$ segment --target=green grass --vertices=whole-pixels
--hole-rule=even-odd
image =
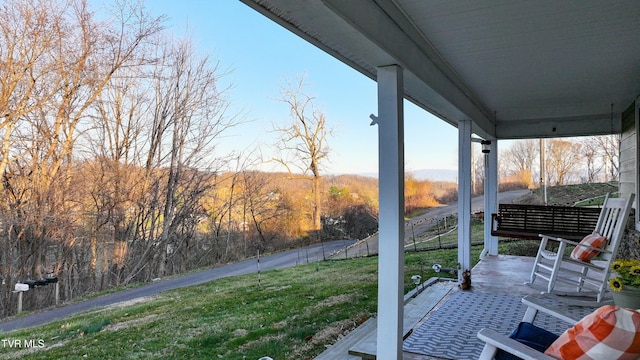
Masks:
[[[608,182],[606,183],[592,183],[552,186],[547,188],[547,200],[549,205],[580,206],[589,206],[602,204],[602,198],[599,200],[596,198],[601,197],[610,192],[617,192],[619,184],[616,182]],[[541,189],[536,189],[532,191],[541,199]]]
[[[439,225],[409,239],[405,243],[405,250],[429,250],[445,248],[452,248],[458,245],[457,216],[451,216],[447,218],[446,225],[443,221]],[[479,244],[483,243],[484,235],[484,223],[478,219],[473,218],[471,222],[471,239],[473,244]]]
[[[158,358],[227,359],[256,359],[266,355],[279,359],[301,359],[312,358],[362,322],[375,314],[377,303],[377,257],[323,262],[261,273],[260,286],[256,274],[223,279],[161,294],[151,299],[126,306],[121,305],[93,311],[38,327],[0,335],[1,339],[42,339],[45,345],[43,349],[21,350],[0,346],[0,358],[51,359],[83,359],[87,358],[118,359]],[[412,290],[411,274],[420,274],[426,279],[435,275],[430,267],[436,262],[446,266],[455,266],[456,252],[448,250],[406,255],[405,291]]]
[[[44,341],[45,348],[19,349],[0,346],[0,358],[41,359],[175,359],[179,358],[202,359],[257,359],[266,355],[276,359],[310,359],[322,352],[331,344],[377,312],[377,257],[370,257],[308,264],[286,269],[262,272],[259,286],[257,275],[253,274],[217,280],[208,283],[163,293],[152,298],[126,305],[118,305],[89,312],[30,329],[0,334],[0,339],[35,339]],[[457,260],[457,249],[408,253],[405,257],[405,293],[413,289],[412,275],[419,274],[425,280],[436,275],[430,267],[437,262],[444,267],[455,267]],[[481,247],[475,246],[472,252],[472,260],[476,263]],[[512,244],[501,245],[501,253],[506,253],[505,247]]]

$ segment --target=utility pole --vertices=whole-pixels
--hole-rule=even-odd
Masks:
[[[540,138],[540,187],[542,192],[543,200],[544,205],[547,205],[547,190],[545,178],[546,178],[546,174],[545,151],[545,142],[543,138]]]

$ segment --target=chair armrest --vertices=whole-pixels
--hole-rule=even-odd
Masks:
[[[485,346],[478,360],[492,360],[496,353],[497,349],[501,349],[509,353],[519,357],[525,360],[555,360],[555,359],[531,348],[491,329],[483,328],[478,332],[477,337],[481,340],[485,342]]]
[[[577,242],[559,237],[557,237],[545,234],[539,234],[539,237],[543,239],[546,239],[558,242],[563,242],[569,244],[575,245],[578,244]]]
[[[567,315],[565,310],[560,307],[547,304],[541,301],[540,297],[528,295],[521,299],[523,304],[529,308],[534,309],[537,311],[543,312],[568,323],[571,325],[575,325],[580,319],[576,319]],[[527,319],[524,321],[533,322],[533,319]]]
[[[600,252],[610,252],[605,248],[601,248],[595,247],[578,242],[558,237],[551,236],[543,234],[539,234],[539,237],[546,239],[571,245],[575,246],[579,246],[594,250],[596,250]]]

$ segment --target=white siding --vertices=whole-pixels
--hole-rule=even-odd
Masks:
[[[623,193],[638,193],[638,136],[638,127],[637,102],[629,107],[622,115],[622,130],[620,148],[620,180],[619,191]],[[639,212],[636,210],[636,228],[638,228],[638,220]],[[633,207],[637,209],[637,199]]]

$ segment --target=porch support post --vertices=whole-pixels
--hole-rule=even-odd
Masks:
[[[498,202],[497,198],[498,192],[498,147],[497,140],[491,140],[490,151],[489,153],[485,155],[485,170],[484,193],[484,249],[482,255],[498,255],[498,238],[491,235],[492,221],[490,214],[497,213]]]
[[[395,64],[377,68],[378,98],[378,118],[373,121],[378,123],[379,161],[379,244],[377,354],[377,359],[402,359],[404,274],[404,162],[403,95],[403,69]]]
[[[459,265],[458,276],[458,280],[462,282],[462,272],[471,269],[471,204],[471,120],[460,120],[458,123],[458,131],[459,135],[458,144],[459,149],[458,156],[458,253],[458,261]]]

